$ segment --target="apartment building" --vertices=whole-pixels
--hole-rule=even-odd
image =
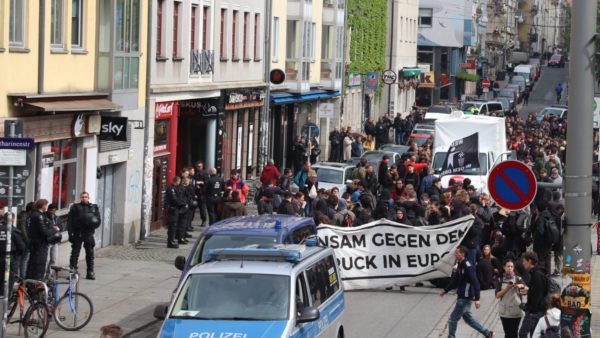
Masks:
[[[294,138],[298,135],[302,135],[314,145],[319,143],[323,160],[327,152],[329,130],[339,125],[340,115],[340,95],[344,71],[343,61],[344,45],[345,0],[272,0],[270,68],[284,70],[287,78],[282,85],[271,85],[269,120],[269,155],[280,168],[292,167]]]
[[[21,136],[35,139],[35,147],[27,153],[29,170],[21,171],[30,175],[17,182],[17,204],[43,198],[58,206],[60,216],[64,217],[72,203],[78,202],[81,191],[87,191],[92,202],[98,203],[103,211],[101,228],[96,231],[97,247],[133,242],[139,239],[141,232],[142,183],[144,179],[143,162],[143,147],[145,92],[145,60],[142,56],[146,51],[146,3],[138,0],[109,1],[54,0],[45,2],[27,1],[0,1],[0,71],[3,75],[0,84],[0,120],[20,120],[23,128]],[[0,134],[5,134],[1,123]]]

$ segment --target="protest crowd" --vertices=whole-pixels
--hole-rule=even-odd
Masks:
[[[308,141],[302,136],[297,137],[293,149],[293,167],[284,169],[282,173],[271,160],[260,174],[260,185],[252,195],[250,185],[236,170],[231,170],[229,177],[221,177],[213,167],[206,171],[202,162],[184,169],[167,190],[167,202],[169,206],[168,246],[173,248],[186,243],[192,229],[191,223],[197,208],[204,224],[211,224],[229,217],[247,215],[247,203],[255,203],[259,214],[281,214],[314,218],[315,223],[347,227],[353,227],[383,219],[416,227],[437,225],[469,215],[474,216],[474,223],[463,239],[460,248],[464,249],[464,258],[472,270],[479,286],[476,291],[494,288],[501,303],[499,310],[507,337],[517,337],[520,322],[521,338],[533,333],[550,303],[546,297],[552,290],[551,275],[558,275],[561,270],[564,208],[561,188],[538,188],[534,201],[526,209],[511,211],[497,207],[488,194],[476,189],[467,178],[452,177],[446,187],[431,167],[433,140],[429,139],[420,146],[410,136],[412,128],[423,120],[425,111],[415,109],[405,117],[397,116],[393,119],[386,114],[376,122],[369,118],[361,132],[353,132],[350,127],[340,130],[336,127],[329,135],[329,162],[344,162],[359,158],[344,192],[336,187],[329,190],[319,187],[319,175],[312,167],[321,153],[316,140]],[[539,182],[562,183],[565,163],[567,121],[549,115],[540,121],[532,114],[523,120],[513,109],[505,115],[507,148],[531,168]],[[385,154],[375,166],[360,156],[366,151],[376,149],[387,143],[408,145],[409,149],[395,162]],[[520,306],[522,294],[528,294],[528,302]],[[595,188],[593,205],[597,205],[598,192]],[[525,319],[521,321],[524,309]]]

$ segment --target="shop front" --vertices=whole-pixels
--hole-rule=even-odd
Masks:
[[[164,225],[166,215],[165,210],[165,195],[166,189],[176,174],[176,152],[179,105],[175,100],[170,102],[158,102],[155,104],[154,141],[154,147],[153,151],[154,155],[152,194],[152,202],[151,231],[159,229]]]
[[[233,169],[239,170],[243,178],[248,179],[252,178],[259,174],[258,168],[259,131],[261,111],[264,105],[264,89],[254,88],[256,89],[244,89],[224,90],[222,95],[223,99],[223,108],[224,114],[219,120],[217,167],[219,171],[225,178],[229,177],[230,171]]]
[[[217,122],[219,115],[217,110],[218,102],[218,98],[206,98],[208,99],[185,100],[178,101],[178,118],[177,127],[170,129],[176,131],[176,141],[175,146],[170,149],[176,152],[176,173],[180,171],[183,167],[191,166],[198,161],[203,161],[205,169],[217,166]]]

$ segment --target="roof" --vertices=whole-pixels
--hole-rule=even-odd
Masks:
[[[79,112],[86,111],[112,111],[119,110],[123,107],[106,99],[90,99],[84,100],[68,100],[46,101],[31,101],[25,102],[25,104],[43,111],[54,112],[71,112],[75,111]]]
[[[235,234],[244,233],[254,233],[260,235],[272,235],[282,230],[287,231],[298,226],[313,222],[312,218],[290,216],[288,215],[266,215],[241,216],[229,218],[226,219],[213,224],[207,229],[206,234],[225,233]],[[276,221],[279,221],[281,226],[281,230],[275,229]]]

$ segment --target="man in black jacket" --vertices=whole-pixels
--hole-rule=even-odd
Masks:
[[[69,241],[72,245],[72,249],[70,259],[70,267],[77,270],[77,266],[82,244],[85,250],[86,263],[87,267],[87,272],[86,279],[95,280],[94,265],[94,249],[95,243],[94,232],[101,224],[98,206],[89,202],[89,194],[83,191],[80,195],[80,203],[76,203],[71,206],[68,216],[68,227]]]
[[[486,337],[495,337],[495,333],[485,328],[472,317],[470,310],[472,301],[474,301],[476,309],[480,309],[480,286],[475,271],[475,266],[470,263],[466,258],[468,251],[467,247],[459,246],[455,251],[454,255],[458,262],[456,271],[450,283],[439,295],[442,297],[449,291],[456,288],[458,298],[456,306],[450,316],[448,324],[449,328],[449,338],[455,338],[458,320],[462,317],[465,322],[474,329],[482,334]]]
[[[209,168],[209,177],[205,184],[206,202],[207,209],[209,220],[209,225],[211,225],[217,221],[218,217],[217,206],[221,201],[223,194],[225,183],[222,177],[218,176],[215,168]]]
[[[287,191],[284,194],[284,198],[279,206],[277,210],[277,214],[282,214],[294,216],[296,215],[293,204],[292,203],[292,193]]]
[[[177,231],[177,226],[179,221],[180,213],[180,209],[185,207],[185,201],[181,198],[182,196],[178,191],[181,180],[180,176],[175,176],[172,180],[172,184],[166,188],[166,200],[168,211],[167,238],[167,248],[179,248],[176,237]]]
[[[341,154],[342,146],[343,135],[338,129],[336,126],[329,136],[330,146],[329,162],[339,162],[341,157],[340,154]]]
[[[547,278],[543,272],[536,265],[538,262],[538,257],[535,252],[527,251],[520,257],[524,268],[528,271],[529,275],[527,285],[523,284],[519,284],[515,285],[520,289],[522,294],[527,294],[527,302],[525,306],[525,311],[526,313],[521,325],[519,332],[519,338],[526,338],[533,334],[534,331],[539,319],[544,315],[547,305],[545,299],[548,292],[548,287]]]
[[[198,207],[202,221],[202,227],[208,220],[206,209],[206,204],[205,191],[204,184],[208,178],[208,174],[204,169],[204,164],[201,160],[196,162],[195,174],[194,178],[196,182],[196,192]]]

